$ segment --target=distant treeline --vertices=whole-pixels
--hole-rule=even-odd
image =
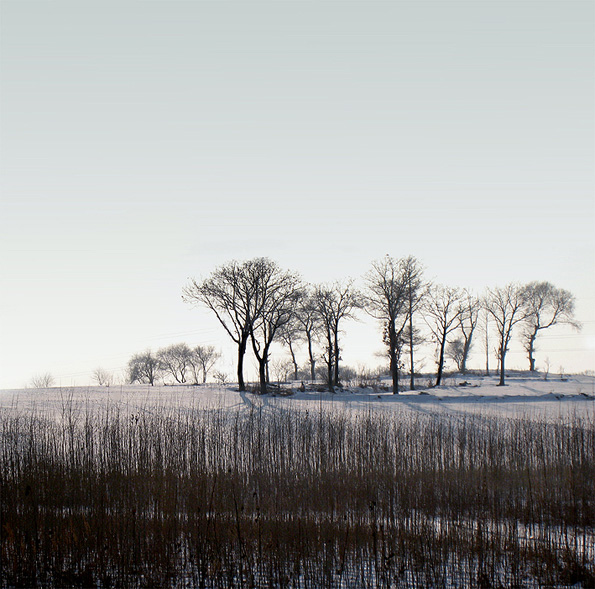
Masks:
[[[505,385],[505,360],[514,330],[518,328],[531,372],[536,372],[535,344],[540,331],[564,323],[580,328],[574,317],[574,295],[547,282],[511,283],[503,287],[489,288],[480,296],[466,289],[433,283],[425,278],[422,264],[413,256],[397,259],[387,256],[372,263],[362,288],[356,288],[353,280],[315,285],[305,283],[297,273],[284,269],[268,258],[257,258],[245,261],[231,261],[218,267],[204,280],[193,279],[183,290],[183,301],[205,306],[213,312],[227,334],[237,346],[237,380],[240,390],[246,390],[244,375],[244,360],[247,349],[251,348],[258,363],[260,393],[266,393],[270,377],[271,345],[277,341],[288,349],[295,379],[300,374],[295,352],[300,344],[307,349],[310,378],[314,381],[322,366],[327,387],[331,391],[341,384],[341,353],[340,336],[344,322],[361,310],[378,320],[389,364],[393,393],[398,394],[400,376],[407,360],[410,378],[409,389],[415,389],[415,352],[420,345],[429,341],[436,346],[436,386],[441,384],[446,359],[451,359],[462,373],[466,372],[468,359],[477,334],[481,331],[486,357],[486,372],[489,372],[489,356],[492,346],[496,354],[501,385]],[[192,351],[171,346],[153,356],[149,353],[133,357],[130,366],[131,381],[154,382],[157,368],[166,371],[178,382],[185,382],[186,372],[194,374],[191,361],[180,361]],[[423,323],[427,328],[425,334],[418,326]]]
[[[206,383],[209,373],[220,356],[214,346],[204,346],[200,345],[192,348],[184,343],[180,343],[161,348],[154,354],[150,351],[134,355],[130,360],[128,366],[128,376],[131,383],[138,382],[145,382],[153,385],[159,377],[171,377],[176,384],[191,384]]]

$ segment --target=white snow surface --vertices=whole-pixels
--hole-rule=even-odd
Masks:
[[[300,382],[284,386],[281,393],[258,394],[238,391],[235,385],[164,386],[130,385],[34,389],[14,389],[0,390],[0,411],[56,416],[74,408],[82,411],[99,410],[108,406],[130,413],[142,412],[203,410],[210,409],[249,411],[256,408],[266,411],[283,411],[292,410],[359,413],[364,412],[388,412],[433,415],[462,416],[466,414],[535,419],[555,419],[577,416],[595,419],[595,377],[585,376],[550,377],[549,380],[525,375],[509,376],[505,387],[499,387],[497,377],[463,376],[448,376],[442,386],[422,388],[422,382],[428,383],[427,377],[418,381],[418,389],[394,395],[380,387],[354,387],[339,389],[334,393],[307,388],[300,392]]]

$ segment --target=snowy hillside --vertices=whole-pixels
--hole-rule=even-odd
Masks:
[[[61,413],[66,406],[90,409],[112,404],[125,411],[154,411],[159,408],[193,408],[247,410],[258,408],[269,411],[284,410],[367,411],[458,414],[467,412],[516,417],[554,418],[569,415],[593,415],[595,411],[595,377],[581,376],[554,377],[549,379],[510,375],[504,388],[497,386],[497,377],[450,376],[441,387],[423,387],[422,380],[417,391],[405,391],[397,395],[387,392],[382,385],[364,388],[346,388],[333,393],[318,390],[313,386],[306,386],[306,390],[300,391],[301,383],[283,386],[280,391],[263,396],[249,392],[240,392],[232,385],[167,386],[127,385],[122,386],[0,390],[0,409],[15,411],[34,411],[41,414]]]

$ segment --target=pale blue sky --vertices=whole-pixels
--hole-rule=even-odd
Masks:
[[[354,2],[224,2],[128,1],[24,2],[5,0],[0,4],[2,183],[0,210],[0,387],[23,386],[33,374],[50,370],[64,384],[86,384],[94,367],[121,368],[134,352],[184,340],[191,344],[226,342],[211,316],[183,305],[180,293],[189,276],[203,277],[223,261],[265,254],[314,282],[360,276],[382,255],[417,255],[435,280],[478,290],[510,281],[548,280],[576,294],[578,316],[586,325],[579,336],[561,328],[543,343],[537,365],[546,355],[569,370],[595,369],[595,21],[592,1]],[[372,356],[381,346],[375,325],[347,325],[345,357],[352,363],[378,362]],[[510,364],[525,365],[521,353]]]

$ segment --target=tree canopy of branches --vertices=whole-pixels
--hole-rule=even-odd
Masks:
[[[464,355],[465,352],[464,345],[462,338],[458,338],[448,342],[445,353],[448,358],[452,359],[455,363],[459,372],[464,373],[463,367]]]
[[[212,272],[209,278],[198,283],[194,278],[183,290],[183,300],[191,304],[201,303],[210,309],[215,315],[229,336],[238,345],[237,374],[239,390],[243,392],[246,388],[243,373],[243,367],[247,344],[257,314],[254,309],[256,293],[252,292],[255,286],[252,277],[258,266],[266,262],[265,257],[242,262],[232,261],[219,267]]]
[[[460,289],[438,285],[432,287],[426,305],[427,316],[426,321],[435,338],[438,345],[437,373],[436,378],[436,386],[440,385],[442,380],[446,345],[449,334],[458,328],[459,324],[459,319],[462,312],[461,303],[462,296]]]
[[[355,318],[355,311],[363,306],[361,296],[353,287],[353,281],[342,283],[338,282],[331,285],[320,285],[316,287],[314,297],[315,307],[321,323],[326,347],[324,357],[327,367],[327,384],[330,391],[334,391],[334,387],[340,386],[340,372],[339,368],[340,356],[339,338],[340,324],[344,319]]]
[[[48,372],[41,374],[35,375],[31,380],[31,386],[34,388],[47,388],[52,387],[55,381],[53,375]]]
[[[211,345],[199,345],[191,350],[191,362],[195,383],[198,383],[198,376],[199,372],[202,373],[202,380],[203,384],[207,382],[207,377],[209,372],[220,357],[220,353],[216,351],[215,347]]]
[[[505,358],[512,335],[513,329],[517,324],[525,320],[527,316],[525,301],[524,289],[515,283],[510,283],[504,287],[497,287],[492,289],[488,289],[484,304],[487,311],[495,323],[499,338],[497,352],[499,363],[499,369],[500,375],[499,382],[499,386],[505,386]]]
[[[523,287],[523,293],[525,304],[526,316],[521,334],[523,345],[528,356],[530,372],[535,372],[535,341],[540,331],[558,324],[568,324],[579,330],[581,325],[574,320],[574,311],[575,301],[574,297],[569,291],[558,288],[548,282],[533,282],[529,283]]]
[[[113,375],[108,371],[100,367],[95,369],[92,376],[94,381],[100,386],[104,386],[109,387],[113,382]]]
[[[398,394],[399,380],[399,368],[403,339],[403,333],[407,326],[411,309],[409,291],[409,286],[405,263],[387,256],[380,260],[372,263],[372,269],[366,276],[367,285],[368,289],[365,308],[369,314],[381,321],[384,332],[384,340],[388,352],[393,394]]]
[[[134,355],[130,360],[128,364],[128,375],[130,383],[147,383],[153,386],[161,371],[159,360],[157,358],[149,349],[146,352]]]
[[[185,384],[187,379],[187,374],[191,368],[191,359],[192,353],[188,345],[184,343],[178,343],[158,350],[157,354],[157,358],[160,364],[160,367],[164,373],[171,375],[178,384]]]
[[[261,394],[265,394],[267,390],[267,367],[271,345],[282,328],[289,324],[293,316],[301,294],[301,281],[297,274],[283,270],[274,262],[266,258],[260,258],[252,262],[249,268],[248,278],[250,282],[250,291],[253,297],[252,304],[252,320],[250,324],[250,336],[254,353],[259,365],[259,381]]]

